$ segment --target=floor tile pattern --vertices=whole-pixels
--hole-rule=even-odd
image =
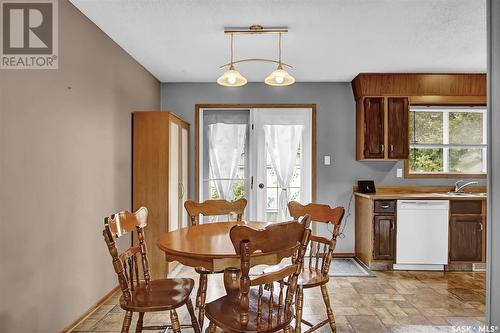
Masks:
[[[378,271],[375,277],[331,277],[328,285],[329,293],[338,327],[338,332],[369,333],[387,332],[398,333],[423,332],[427,333],[440,332],[452,332],[452,326],[465,326],[484,325],[485,301],[485,274],[474,272],[440,272]],[[83,322],[75,328],[74,332],[120,332],[124,313],[118,304],[119,294],[116,294]],[[319,321],[326,317],[320,289],[305,290],[304,318],[313,322]],[[222,275],[210,275],[207,300],[212,300],[223,294]],[[145,325],[158,325],[169,322],[169,313],[151,313],[144,316]],[[176,276],[191,277],[197,281],[197,276],[192,268],[182,267]],[[190,323],[187,312],[184,308],[178,311],[182,323]],[[136,314],[134,316],[130,332],[135,331]],[[329,326],[325,326],[317,332],[330,332]]]

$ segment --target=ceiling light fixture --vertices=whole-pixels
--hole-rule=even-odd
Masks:
[[[267,76],[264,82],[269,85],[274,86],[287,86],[293,84],[296,80],[283,68],[285,67],[292,68],[292,66],[282,62],[282,34],[288,32],[288,28],[272,28],[266,29],[260,25],[253,25],[248,28],[226,28],[224,32],[225,34],[229,34],[231,38],[231,45],[230,62],[219,67],[220,68],[228,68],[225,73],[218,78],[217,83],[223,86],[230,87],[238,87],[247,84],[247,79],[237,71],[234,67],[235,64],[246,62],[268,62],[277,64],[277,69]],[[258,58],[250,58],[234,61],[233,56],[233,40],[234,34],[278,34],[279,39],[278,42],[278,60]]]
[[[228,87],[237,87],[245,85],[247,83],[247,79],[243,76],[234,68],[233,55],[233,34],[231,34],[230,53],[230,62],[229,69],[217,79],[217,84]]]
[[[282,53],[281,38],[282,36],[280,31],[279,36],[279,63],[277,69],[270,74],[265,80],[264,82],[269,85],[274,86],[287,86],[293,84],[295,81],[294,77],[289,74],[288,72],[283,69],[282,62],[282,56],[281,58]]]

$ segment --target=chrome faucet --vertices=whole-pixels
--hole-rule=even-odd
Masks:
[[[460,180],[455,183],[454,190],[455,193],[461,193],[465,187],[473,185],[477,185],[479,183],[476,181],[472,181],[464,183],[466,181],[462,180]]]

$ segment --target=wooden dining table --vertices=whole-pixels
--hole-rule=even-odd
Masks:
[[[246,225],[256,229],[262,229],[271,223],[265,222],[249,221],[231,222],[215,222],[197,225],[183,228],[163,234],[157,241],[158,247],[165,252],[167,261],[176,261],[186,266],[195,267],[202,267],[211,271],[220,271],[224,270],[224,286],[228,294],[239,291],[240,261],[240,256],[236,253],[230,238],[229,232],[232,227],[236,225]],[[259,252],[255,252],[251,258],[251,262],[252,266],[261,264],[272,265],[278,264],[284,256],[275,253],[271,254],[266,254]],[[293,252],[291,248],[288,252]]]

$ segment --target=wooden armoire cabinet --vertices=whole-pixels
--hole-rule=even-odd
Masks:
[[[163,278],[175,267],[175,263],[167,263],[165,255],[156,244],[157,239],[165,232],[172,231],[188,225],[188,217],[183,205],[188,198],[189,160],[189,135],[190,125],[172,112],[160,111],[152,112],[133,112],[133,133],[132,194],[133,210],[145,205],[149,211],[148,224],[145,230],[145,236],[149,259],[153,278]]]

